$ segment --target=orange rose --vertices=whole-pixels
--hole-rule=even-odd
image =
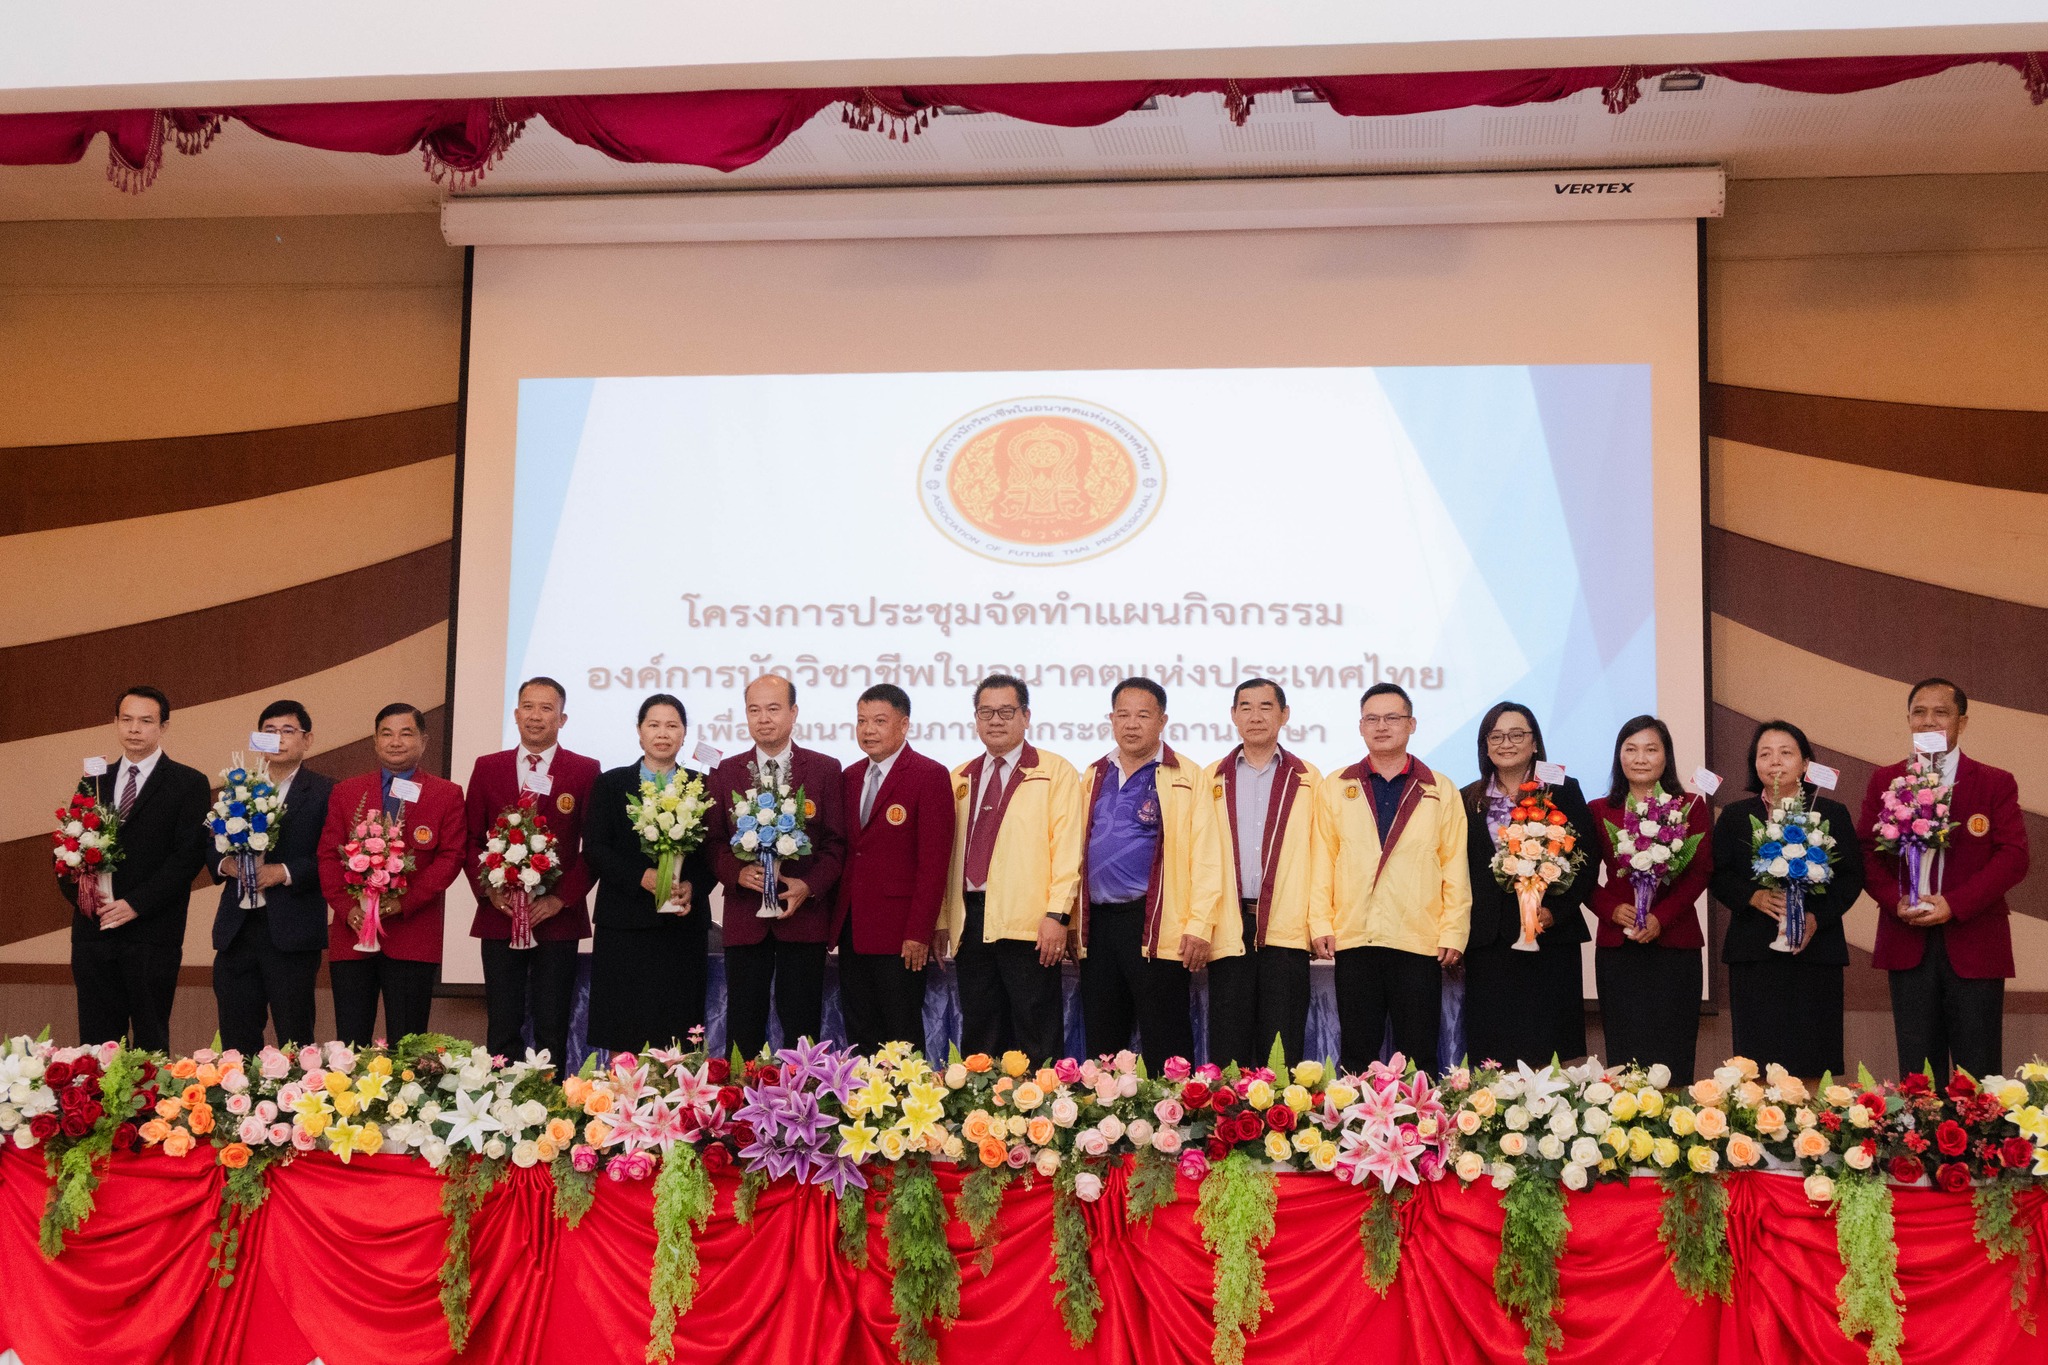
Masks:
[[[557,1148],[566,1147],[572,1143],[576,1131],[575,1124],[566,1118],[557,1117],[549,1120],[546,1130],[546,1136]]]
[[[195,1084],[186,1087],[181,1094],[182,1102],[187,1106],[197,1106],[206,1102],[206,1092],[203,1086]]]
[[[992,1137],[982,1140],[979,1146],[979,1156],[983,1165],[992,1168],[1002,1165],[1007,1159],[1008,1149],[1002,1141]]]
[[[1027,1138],[1033,1145],[1043,1146],[1052,1140],[1054,1125],[1049,1117],[1042,1115],[1032,1117],[1027,1127]]]
[[[964,1059],[963,1064],[970,1073],[980,1074],[988,1072],[992,1067],[993,1063],[991,1058],[985,1053],[976,1053],[968,1056]]]
[[[991,1092],[999,1103],[1014,1087],[1015,1083],[1013,1078],[1006,1076],[997,1079]]]
[[[221,1149],[218,1155],[219,1164],[230,1169],[241,1169],[247,1166],[251,1156],[251,1149],[240,1142],[234,1142]]]
[[[989,1136],[990,1129],[989,1118],[984,1112],[976,1110],[967,1117],[962,1128],[962,1135],[964,1140],[971,1143],[980,1144]]]
[[[1055,1090],[1059,1084],[1056,1072],[1051,1067],[1041,1067],[1032,1078],[1041,1090],[1049,1093]]]
[[[168,1097],[159,1100],[154,1108],[154,1112],[163,1120],[176,1120],[183,1111],[183,1105],[180,1100],[174,1097]]]
[[[148,1145],[157,1145],[162,1143],[171,1131],[170,1125],[159,1118],[152,1118],[143,1124],[138,1131],[141,1138]]]
[[[202,1134],[210,1132],[214,1126],[213,1113],[210,1106],[202,1103],[192,1107],[186,1119],[193,1133]]]
[[[189,1080],[196,1075],[198,1068],[196,1063],[189,1058],[181,1058],[172,1064],[169,1070],[173,1078],[180,1080]]]
[[[198,1084],[205,1087],[211,1087],[219,1084],[221,1077],[221,1070],[215,1065],[209,1063],[200,1066],[196,1069],[194,1077]]]
[[[584,1142],[593,1147],[602,1146],[612,1131],[603,1121],[593,1118],[584,1126]]]
[[[584,1108],[588,1113],[601,1115],[610,1112],[613,1107],[613,1098],[611,1092],[605,1089],[593,1089],[585,1101]]]
[[[562,1082],[565,1099],[573,1106],[582,1107],[591,1087],[587,1078],[571,1075]]]
[[[176,1158],[181,1158],[189,1153],[194,1145],[194,1138],[183,1127],[172,1129],[163,1141],[163,1149],[167,1155]]]

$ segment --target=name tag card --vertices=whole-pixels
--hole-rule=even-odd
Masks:
[[[249,747],[252,751],[272,755],[281,753],[281,737],[269,732],[257,731],[250,734]]]
[[[552,793],[552,776],[521,767],[519,786],[522,791],[528,791],[544,797]]]
[[[1697,767],[1693,775],[1693,785],[1699,793],[1708,796],[1714,795],[1721,784],[1721,777],[1704,767]]]
[[[1818,762],[1808,764],[1806,776],[1818,789],[1831,791],[1836,788],[1839,778],[1839,771]]]
[[[95,755],[85,757],[83,761],[83,772],[85,776],[94,777],[105,775],[108,771],[108,762],[102,757]]]
[[[422,795],[422,787],[412,780],[401,778],[394,778],[390,785],[390,794],[402,802],[416,802]]]
[[[1537,781],[1546,785],[1555,786],[1565,781],[1567,773],[1564,765],[1540,760],[1534,766],[1534,775]]]
[[[1937,732],[1918,732],[1913,735],[1913,746],[1916,752],[1926,754],[1938,754],[1946,752],[1948,746],[1946,733]]]
[[[691,752],[693,760],[708,769],[716,768],[723,758],[722,751],[707,743],[700,741]]]

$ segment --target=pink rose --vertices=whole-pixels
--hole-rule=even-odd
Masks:
[[[1136,1096],[1139,1082],[1135,1073],[1126,1072],[1118,1075],[1116,1092],[1119,1097],[1128,1099]]]
[[[192,1060],[203,1065],[208,1063],[215,1062],[220,1056],[212,1048],[201,1048],[190,1054]]]
[[[1879,832],[1882,837],[1888,840],[1896,840],[1899,836],[1899,830],[1897,825],[1888,822],[1880,825]]]
[[[1244,1081],[1263,1080],[1270,1084],[1274,1082],[1275,1076],[1271,1069],[1267,1067],[1261,1066],[1246,1070],[1241,1074]]]
[[[1077,1198],[1085,1202],[1094,1202],[1100,1198],[1103,1188],[1100,1176],[1092,1172],[1082,1172],[1076,1175],[1074,1183],[1074,1193]]]
[[[1190,1148],[1182,1152],[1177,1167],[1178,1173],[1182,1178],[1192,1181],[1200,1181],[1209,1171],[1209,1162],[1203,1153],[1197,1149]]]
[[[1151,1144],[1155,1150],[1170,1156],[1182,1149],[1182,1136],[1177,1128],[1169,1126],[1160,1128],[1152,1135]]]
[[[263,1100],[256,1103],[253,1113],[256,1117],[266,1124],[276,1121],[278,1111],[277,1105],[269,1100]]]
[[[1078,1083],[1094,1088],[1102,1071],[1093,1059],[1081,1061],[1078,1071]]]
[[[1067,1058],[1056,1062],[1053,1067],[1056,1077],[1063,1084],[1072,1085],[1080,1081],[1081,1065],[1075,1059]]]
[[[318,1048],[310,1045],[301,1049],[298,1055],[298,1064],[302,1070],[311,1071],[321,1066],[321,1055]]]
[[[313,1151],[317,1145],[317,1139],[301,1126],[294,1125],[290,1135],[291,1142],[294,1148],[299,1151]]]
[[[254,1116],[243,1119],[237,1131],[239,1140],[245,1144],[254,1146],[263,1144],[268,1134],[268,1127]]]
[[[1154,1115],[1160,1123],[1169,1125],[1179,1123],[1184,1116],[1184,1108],[1177,1099],[1169,1097],[1159,1101],[1154,1107]]]
[[[224,1106],[228,1113],[239,1116],[249,1114],[252,1107],[252,1102],[247,1092],[228,1094]]]
[[[1118,1095],[1118,1077],[1106,1072],[1099,1075],[1095,1082],[1095,1095],[1098,1102],[1105,1106],[1113,1105]]]
[[[236,1094],[247,1090],[249,1083],[246,1072],[238,1064],[224,1073],[221,1080],[222,1088],[230,1094]]]
[[[272,1144],[280,1146],[292,1141],[293,1133],[291,1125],[283,1123],[273,1123],[269,1129],[269,1139]]]
[[[265,1080],[281,1080],[289,1074],[292,1063],[288,1056],[275,1047],[265,1047],[259,1055],[258,1062],[259,1073]]]
[[[1212,1063],[1206,1063],[1194,1068],[1193,1079],[1213,1087],[1220,1078],[1222,1073],[1220,1067]]]
[[[1911,827],[1914,834],[1924,837],[1932,831],[1932,822],[1928,819],[1922,818],[1913,820]]]
[[[367,872],[370,867],[370,858],[364,854],[358,853],[351,856],[347,862],[347,866],[350,871],[360,873]]]
[[[572,1167],[577,1171],[587,1173],[596,1169],[598,1162],[598,1153],[594,1147],[578,1143],[571,1149]]]
[[[1111,1062],[1112,1067],[1120,1074],[1134,1074],[1137,1066],[1137,1055],[1128,1049],[1124,1049],[1117,1052]]]
[[[365,840],[363,847],[366,852],[374,855],[383,853],[386,848],[386,841],[380,837],[373,836]]]
[[[222,1051],[220,1055],[220,1062],[223,1067],[233,1066],[238,1067],[244,1065],[245,1059],[238,1049],[229,1048]]]
[[[1007,1158],[1007,1163],[1012,1169],[1021,1170],[1031,1163],[1031,1152],[1027,1146],[1021,1143],[1012,1147]]]
[[[356,1053],[345,1044],[338,1041],[327,1043],[325,1051],[326,1061],[328,1069],[346,1074],[354,1069],[356,1062]]]
[[[297,1083],[289,1083],[279,1089],[276,1102],[280,1110],[294,1108],[297,1103],[303,1096],[305,1090]]]
[[[1076,1146],[1086,1155],[1092,1157],[1100,1157],[1105,1155],[1110,1147],[1109,1139],[1099,1130],[1090,1128],[1077,1135]]]
[[[1189,1077],[1192,1069],[1190,1064],[1186,1058],[1175,1056],[1170,1058],[1163,1064],[1162,1073],[1164,1079],[1177,1083],[1186,1081]]]

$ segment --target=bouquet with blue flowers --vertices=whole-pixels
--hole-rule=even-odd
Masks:
[[[1752,874],[1764,890],[1781,890],[1785,897],[1785,914],[1773,950],[1796,953],[1804,946],[1807,930],[1804,900],[1808,894],[1823,894],[1832,877],[1835,841],[1820,813],[1807,807],[1803,789],[1795,787],[1791,795],[1777,799],[1775,790],[1764,819],[1752,816]]]
[[[742,862],[760,862],[765,883],[759,917],[776,918],[782,914],[777,888],[777,867],[784,860],[807,856],[813,849],[805,824],[817,809],[803,788],[792,789],[786,781],[767,782],[756,764],[751,766],[754,784],[734,794],[730,813],[734,830],[729,843],[735,857]]]
[[[222,786],[207,821],[217,854],[234,859],[242,908],[256,908],[266,904],[262,890],[257,885],[257,870],[266,852],[277,844],[284,804],[268,777],[266,763],[260,758],[245,766],[239,753],[232,756],[232,766],[222,772]]]

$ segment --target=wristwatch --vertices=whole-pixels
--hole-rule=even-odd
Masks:
[[[1054,921],[1064,927],[1070,923],[1070,915],[1065,912],[1047,912],[1045,917]]]

